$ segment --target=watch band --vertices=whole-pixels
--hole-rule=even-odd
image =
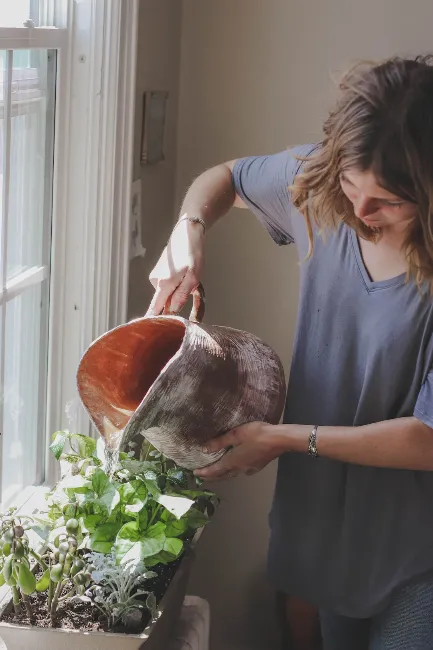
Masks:
[[[318,426],[314,426],[313,430],[311,432],[309,437],[308,454],[313,457],[318,457],[318,453],[316,443],[317,436]]]

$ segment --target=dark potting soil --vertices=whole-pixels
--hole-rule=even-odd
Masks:
[[[47,612],[47,592],[31,594],[28,598],[33,614],[33,625],[46,628],[51,627],[80,630],[88,632],[93,631],[140,634],[150,622],[150,614],[147,609],[142,609],[142,618],[139,625],[133,629],[127,629],[121,624],[110,630],[108,629],[107,620],[95,606],[78,600],[66,601],[58,607],[56,619],[54,626]],[[158,605],[164,595],[180,564],[182,557],[167,565],[157,565],[151,569],[158,576],[146,582],[146,590],[153,591]],[[30,621],[26,609],[21,604],[21,610],[17,615],[13,608],[2,616],[2,621],[14,624],[30,625]],[[68,584],[64,589],[64,593],[68,593]]]

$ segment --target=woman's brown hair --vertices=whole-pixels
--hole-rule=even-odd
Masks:
[[[352,205],[341,189],[340,175],[344,170],[355,169],[362,171],[371,170],[383,188],[401,198],[418,205],[418,216],[410,226],[404,244],[410,275],[420,287],[426,281],[433,285],[433,55],[411,59],[394,58],[379,64],[358,64],[345,75],[340,84],[340,95],[336,105],[324,124],[324,138],[319,151],[306,161],[291,190],[293,203],[305,215],[310,241],[310,254],[313,246],[313,223],[322,232],[336,228],[342,221],[353,228],[362,238],[373,239],[381,235],[368,228],[355,216]]]

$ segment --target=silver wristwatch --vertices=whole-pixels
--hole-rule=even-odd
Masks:
[[[308,453],[309,455],[314,457],[318,457],[318,453],[316,444],[316,440],[317,436],[318,426],[314,426],[314,427],[310,434],[309,438]]]

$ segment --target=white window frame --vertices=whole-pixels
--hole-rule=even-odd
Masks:
[[[31,498],[39,499],[41,492],[58,479],[58,466],[48,449],[52,433],[59,428],[72,428],[83,433],[90,433],[89,418],[80,408],[71,423],[65,412],[67,403],[77,404],[76,371],[82,354],[95,337],[126,320],[129,255],[130,206],[132,173],[138,10],[138,0],[46,0],[47,15],[57,21],[58,27],[0,28],[0,49],[31,48],[39,47],[57,49],[58,80],[56,100],[51,272],[46,436],[45,485],[40,488],[29,488],[20,495],[20,505]]]

